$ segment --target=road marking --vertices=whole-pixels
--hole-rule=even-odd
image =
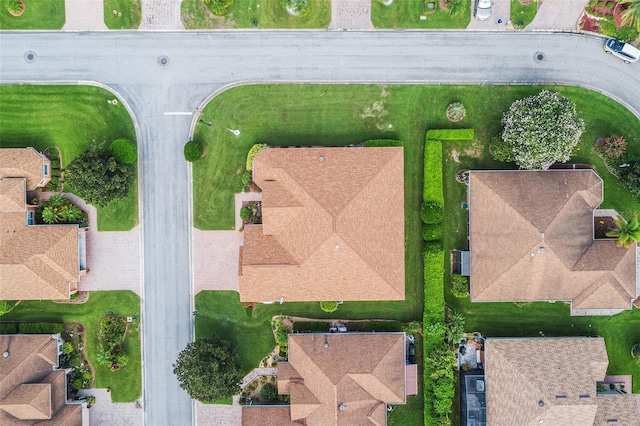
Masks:
[[[182,115],[189,116],[193,115],[193,112],[164,112],[164,114],[165,116],[170,115]]]

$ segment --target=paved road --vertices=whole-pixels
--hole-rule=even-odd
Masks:
[[[192,326],[190,287],[190,228],[188,167],[182,156],[182,147],[187,138],[191,117],[164,113],[193,111],[211,92],[231,83],[247,81],[265,81],[467,83],[563,83],[596,88],[623,102],[640,117],[640,64],[628,65],[602,52],[602,39],[584,35],[541,33],[407,32],[268,32],[157,33],[0,33],[0,82],[98,81],[118,91],[134,112],[140,149],[144,276],[143,294],[145,419],[148,425],[190,425],[193,421],[191,400],[179,387],[171,371],[171,362],[191,338]],[[24,59],[27,51],[34,51],[37,59],[30,64]],[[162,54],[169,58],[166,67],[158,63]],[[542,52],[544,59],[536,62],[535,52]]]

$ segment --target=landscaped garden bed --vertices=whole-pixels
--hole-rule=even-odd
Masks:
[[[636,43],[638,36],[638,31],[631,22],[625,19],[623,15],[627,5],[614,0],[590,0],[583,14],[580,18],[579,27],[584,31],[599,33],[632,43]]]

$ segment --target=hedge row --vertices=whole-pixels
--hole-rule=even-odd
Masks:
[[[431,140],[443,141],[452,140],[459,141],[474,140],[474,129],[435,129],[427,131],[426,139]]]
[[[64,323],[48,322],[8,322],[6,323],[0,323],[0,334],[57,334],[63,332],[64,328]]]
[[[371,140],[365,141],[364,146],[367,147],[401,147],[403,146],[403,142],[398,140],[388,139],[374,139],[376,140]]]
[[[253,159],[261,150],[267,146],[268,145],[264,143],[260,143],[258,144],[254,144],[250,149],[247,155],[246,164],[246,170],[251,171],[252,169],[253,163]]]
[[[442,173],[442,145],[440,141],[434,140],[427,140],[425,145],[424,166],[424,176],[423,197],[423,201],[434,201],[444,205]]]

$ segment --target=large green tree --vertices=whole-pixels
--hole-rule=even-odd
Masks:
[[[637,213],[634,213],[628,221],[620,216],[619,215],[615,222],[616,228],[606,234],[609,237],[613,237],[618,238],[617,245],[629,248],[634,244],[640,241],[640,221]]]
[[[546,169],[555,163],[568,161],[573,150],[580,140],[584,127],[584,121],[579,118],[574,102],[559,93],[544,90],[538,94],[513,102],[508,111],[504,113],[502,120],[504,128],[501,136],[504,143],[512,148],[514,161],[523,169]]]
[[[129,192],[134,181],[133,167],[119,162],[107,149],[103,151],[87,151],[72,161],[64,170],[64,181],[74,189],[76,193],[86,201],[94,205],[103,206],[126,197]]]
[[[242,377],[239,365],[239,355],[236,347],[229,342],[222,339],[217,335],[212,335],[211,337],[197,340],[188,344],[186,348],[179,354],[177,361],[173,364],[174,370],[182,388],[186,390],[191,397],[200,401],[212,401],[227,398],[239,393]]]

